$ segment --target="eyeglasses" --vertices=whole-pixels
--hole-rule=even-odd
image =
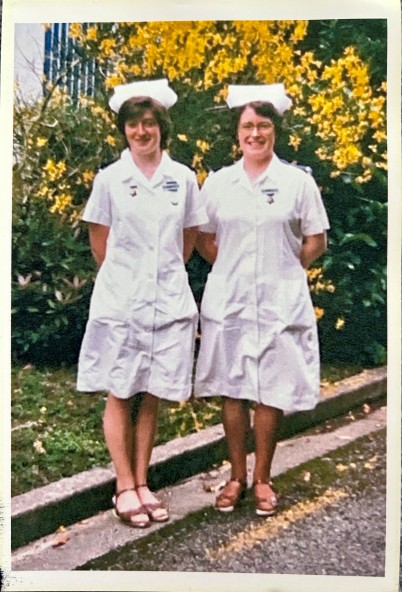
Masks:
[[[240,124],[239,129],[242,131],[247,132],[251,132],[256,128],[259,132],[261,131],[266,132],[272,129],[274,126],[272,122],[260,122],[256,124],[254,124],[250,122],[246,123]]]

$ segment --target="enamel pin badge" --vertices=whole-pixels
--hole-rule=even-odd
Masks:
[[[137,191],[138,187],[137,185],[130,185],[129,190],[130,188],[130,195],[131,197],[135,197],[137,195]]]
[[[267,203],[270,204],[274,203],[275,199],[274,198],[278,192],[278,189],[276,188],[262,188],[261,191],[264,196],[265,196],[266,200]]]

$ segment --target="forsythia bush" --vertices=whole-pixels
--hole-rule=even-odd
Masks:
[[[37,353],[43,346],[38,336],[43,329],[43,344],[49,341],[48,326],[52,326],[52,343],[73,332],[75,349],[84,322],[92,276],[84,227],[79,222],[80,211],[89,191],[93,174],[102,162],[114,159],[119,151],[119,138],[106,101],[114,85],[142,78],[168,77],[180,100],[171,110],[175,131],[170,147],[172,156],[194,168],[201,184],[209,171],[231,163],[239,156],[230,114],[224,103],[228,83],[262,83],[283,82],[293,101],[293,109],[286,115],[285,128],[275,147],[279,157],[310,166],[319,185],[330,217],[329,250],[308,273],[320,331],[323,358],[380,364],[385,361],[386,331],[386,290],[387,168],[385,107],[386,37],[384,21],[186,21],[138,23],[71,24],[70,33],[84,58],[95,60],[105,81],[96,101],[82,98],[76,106],[59,89],[39,106],[16,106],[16,137],[15,210],[17,216],[15,234],[14,292],[17,304],[14,316],[16,355]],[[62,266],[63,254],[54,271],[45,260],[39,266],[28,247],[39,212],[49,226],[46,232],[57,233],[78,252],[64,251],[66,259],[71,256],[71,267]],[[187,266],[195,296],[200,299],[209,266],[196,254]],[[29,303],[30,291],[47,303],[41,308]],[[44,241],[35,256],[47,251],[44,225]],[[41,318],[34,343],[30,332]],[[51,276],[53,282],[44,284],[44,274]],[[56,247],[50,247],[51,258],[56,257]],[[27,233],[21,247],[22,230]]]

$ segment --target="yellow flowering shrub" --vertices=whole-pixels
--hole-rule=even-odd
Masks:
[[[383,86],[376,89],[371,89],[368,65],[361,60],[354,47],[346,47],[342,57],[326,66],[322,69],[321,80],[318,86],[320,92],[309,97],[308,102],[312,110],[308,120],[312,125],[312,129],[323,143],[316,150],[316,155],[322,160],[329,161],[333,167],[332,177],[338,176],[344,171],[352,172],[357,183],[368,182],[371,178],[375,167],[384,168],[385,159],[383,151],[379,149],[382,142],[386,139],[385,128],[385,90]],[[365,142],[367,135],[371,136],[372,143],[367,149]]]
[[[173,157],[194,168],[201,185],[209,171],[230,164],[240,156],[229,112],[225,105],[227,85],[283,82],[293,102],[292,108],[285,116],[285,127],[275,146],[280,157],[310,166],[322,192],[331,223],[328,252],[307,275],[322,338],[324,355],[356,355],[356,359],[384,360],[385,336],[384,330],[385,290],[387,148],[386,139],[386,55],[384,22],[328,21],[285,20],[275,21],[200,21],[169,22],[71,23],[69,33],[84,59],[95,61],[98,80],[103,80],[95,99],[79,97],[77,106],[61,91],[48,88],[51,98],[47,107],[68,114],[55,136],[51,127],[41,126],[25,112],[25,130],[29,131],[16,142],[16,187],[20,204],[36,199],[54,218],[79,229],[79,213],[90,189],[94,173],[101,163],[113,159],[122,146],[116,127],[114,115],[106,105],[115,85],[141,79],[167,77],[178,94],[180,100],[171,110],[175,130],[169,149]],[[206,271],[199,259],[189,263],[190,280],[197,294],[201,294]],[[368,312],[372,315],[369,336],[366,330]]]
[[[182,83],[182,97],[186,98],[192,91],[200,92],[214,89],[214,101],[222,105],[226,95],[226,83],[262,83],[283,82],[293,101],[292,124],[293,132],[288,136],[289,147],[300,154],[304,143],[310,144],[312,134],[316,137],[315,155],[330,168],[330,177],[335,178],[348,173],[357,184],[368,183],[376,169],[386,170],[385,142],[386,138],[385,111],[386,87],[384,82],[377,88],[372,88],[369,66],[359,55],[358,48],[348,44],[341,56],[326,63],[317,58],[313,50],[303,51],[300,47],[308,34],[309,21],[281,20],[277,21],[197,21],[126,23],[114,23],[97,31],[95,25],[90,27],[84,36],[78,23],[70,26],[71,35],[88,51],[94,53],[90,40],[96,36],[98,43],[95,54],[100,63],[107,63],[108,71],[104,86],[108,91],[116,85],[138,78],[165,76],[172,82]],[[195,163],[205,172],[203,159],[196,158]]]

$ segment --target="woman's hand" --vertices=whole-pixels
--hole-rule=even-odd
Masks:
[[[99,224],[90,222],[89,225],[89,235],[90,243],[92,254],[97,264],[98,270],[101,266],[105,258],[106,252],[107,241],[109,233],[110,227]]]
[[[303,237],[303,241],[301,250],[300,255],[300,261],[303,268],[307,269],[314,260],[324,253],[327,247],[327,238],[326,232],[322,233]]]
[[[215,262],[217,256],[218,250],[215,240],[216,236],[215,234],[200,232],[197,239],[195,247],[198,252],[205,260],[211,264]]]

